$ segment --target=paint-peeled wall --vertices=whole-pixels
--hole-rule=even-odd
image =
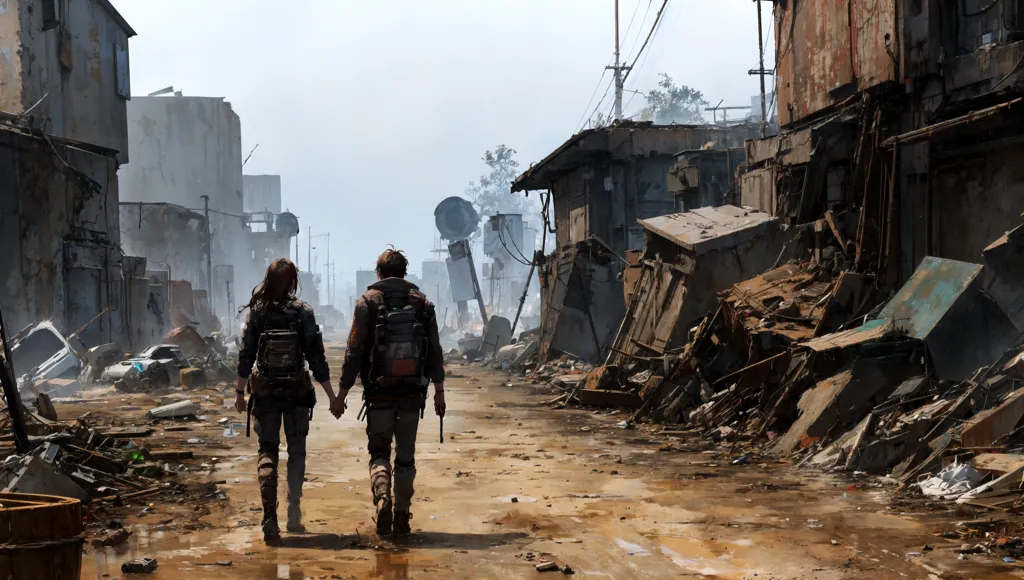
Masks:
[[[209,195],[213,266],[250,264],[252,257],[245,233],[243,211],[243,186],[240,118],[222,97],[136,97],[128,105],[128,136],[133,162],[121,168],[119,176],[122,202],[163,202],[176,204],[203,213],[204,205],[203,195]],[[197,283],[199,288],[206,288],[205,277]],[[215,299],[222,290],[215,287]],[[236,266],[235,277],[241,274]],[[202,267],[205,276],[205,263]]]
[[[134,33],[108,3],[101,0],[77,0],[73,2],[58,2],[57,20],[48,24],[44,3],[27,0],[1,0],[0,5],[0,110],[14,114],[29,112],[39,127],[54,135],[115,150],[118,163],[128,163],[126,104],[130,97],[128,51],[128,39]]]

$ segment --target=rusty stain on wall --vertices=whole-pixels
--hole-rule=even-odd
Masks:
[[[858,90],[864,90],[895,79],[899,50],[895,32],[896,0],[816,0],[797,2],[779,3],[776,16],[778,65],[777,78],[779,121],[781,126],[788,126],[813,115],[844,99]]]

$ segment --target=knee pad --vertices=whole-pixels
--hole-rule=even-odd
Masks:
[[[415,468],[415,460],[414,458],[407,461],[400,460],[396,458],[394,463],[396,468]]]

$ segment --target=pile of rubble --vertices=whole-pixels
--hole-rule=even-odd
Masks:
[[[1024,504],[1024,353],[1017,324],[987,289],[1011,284],[1024,265],[1020,230],[1013,231],[985,251],[987,266],[927,256],[903,285],[888,291],[877,270],[854,267],[850,245],[807,243],[796,230],[788,240],[769,243],[777,258],[763,273],[732,283],[712,300],[707,315],[692,325],[682,313],[705,300],[685,284],[703,266],[705,280],[715,278],[701,262],[714,264],[710,252],[677,241],[681,249],[670,257],[664,237],[647,246],[644,273],[634,277],[628,313],[605,363],[588,372],[556,403],[614,404],[634,410],[633,418],[682,425],[711,437],[733,436],[764,442],[764,453],[825,469],[885,475],[939,497],[954,497],[964,504],[1009,510]]]
[[[113,384],[121,392],[151,392],[175,386],[194,387],[232,378],[230,340],[220,335],[202,337],[191,325],[176,328],[163,337],[163,342],[149,347],[134,355],[128,356],[114,343],[87,348],[73,335],[64,336],[51,322],[43,322],[23,330],[10,339],[12,358],[16,368],[19,391],[28,398],[44,395],[55,398],[72,396],[93,385]]]
[[[167,433],[188,431],[197,419],[198,405],[188,398],[151,409],[139,425],[99,427],[90,424],[92,411],[71,422],[48,421],[33,413],[28,413],[29,449],[19,455],[8,447],[0,471],[0,487],[1,491],[61,496],[79,499],[84,504],[109,501],[119,505],[128,499],[148,496],[174,489],[180,477],[204,469],[187,467],[183,461],[193,459],[193,451],[180,449],[166,449],[149,445],[146,441],[160,429]]]

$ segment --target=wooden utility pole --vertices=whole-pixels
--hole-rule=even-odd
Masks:
[[[622,105],[625,78],[622,73],[631,67],[621,65],[619,19],[619,0],[615,0],[614,4],[615,14],[615,39],[614,66],[610,66],[605,68],[613,70],[614,76],[615,91],[614,114],[615,120],[620,120],[623,114]]]
[[[760,108],[761,112],[760,131],[760,135],[763,139],[766,133],[768,120],[767,115],[768,106],[765,82],[765,77],[775,75],[775,69],[766,69],[764,65],[764,54],[765,48],[764,44],[761,5],[762,0],[754,0],[757,11],[759,56],[759,68],[748,70],[748,75],[758,75],[760,78]]]

